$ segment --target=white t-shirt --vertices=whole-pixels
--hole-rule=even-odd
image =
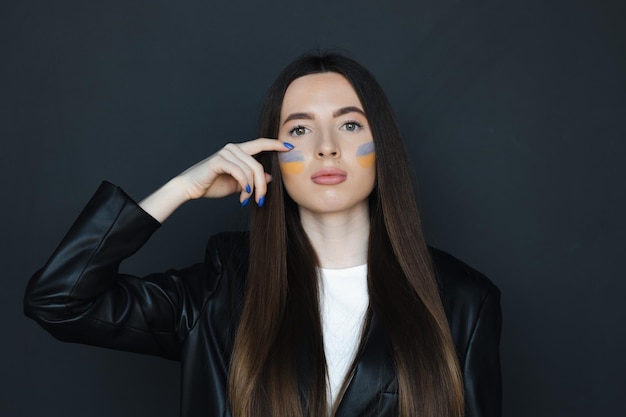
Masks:
[[[324,346],[329,378],[328,385],[330,397],[333,403],[337,400],[338,392],[349,368],[354,359],[361,335],[363,323],[369,302],[367,286],[367,265],[358,266],[342,269],[319,269],[320,283],[320,306]]]

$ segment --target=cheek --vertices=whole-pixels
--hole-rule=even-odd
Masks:
[[[281,171],[283,175],[295,175],[301,173],[304,169],[304,158],[301,152],[296,150],[293,150],[285,153],[281,153],[278,155]]]
[[[299,174],[303,171],[304,167],[304,163],[302,162],[288,162],[286,163],[280,163],[280,165],[281,171],[283,175],[294,175]]]
[[[361,167],[366,169],[374,166],[375,161],[375,157],[374,142],[369,142],[361,145],[357,148],[356,155],[357,161]]]
[[[375,160],[375,153],[373,153],[366,155],[357,157],[357,161],[362,168],[370,168],[374,166]]]

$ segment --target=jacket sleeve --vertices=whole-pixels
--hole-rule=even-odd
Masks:
[[[142,278],[118,273],[120,263],[139,249],[159,226],[158,222],[144,211],[117,186],[104,182],[89,202],[44,267],[35,273],[28,284],[24,299],[24,312],[59,340],[93,345],[161,356],[171,359],[179,359],[180,345],[197,318],[197,314],[208,295],[215,290],[220,274],[220,263],[215,261],[212,265],[200,264],[181,270],[149,275]]]
[[[482,300],[467,346],[463,368],[466,398],[466,417],[501,417],[501,377],[499,347],[501,327],[500,293],[497,287],[490,285]]]

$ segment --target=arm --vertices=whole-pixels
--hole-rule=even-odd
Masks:
[[[24,300],[25,314],[37,321],[59,339],[176,358],[178,354],[178,344],[195,320],[194,313],[214,289],[220,274],[219,267],[199,264],[183,270],[151,275],[141,278],[118,273],[119,264],[138,250],[165,219],[181,204],[191,198],[218,197],[239,191],[243,200],[255,191],[258,199],[264,195],[268,178],[264,174],[262,166],[251,157],[254,153],[269,150],[289,150],[282,142],[269,139],[259,139],[239,145],[228,145],[217,153],[182,173],[142,202],[143,210],[120,189],[105,182],[88,204],[45,266],[34,275],[28,285]]]
[[[219,279],[219,272],[200,264],[185,270],[152,275],[141,278],[118,273],[119,264],[138,250],[158,227],[159,223],[140,208],[120,189],[109,183],[103,183],[84,209],[44,267],[35,273],[28,285],[24,300],[25,314],[35,320],[58,339],[163,356],[172,359],[177,358],[179,341],[185,329],[177,319],[185,310],[194,311],[194,304],[201,302],[197,297],[208,294],[205,288],[208,282]]]

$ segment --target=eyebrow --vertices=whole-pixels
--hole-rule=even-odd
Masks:
[[[283,123],[283,125],[292,120],[302,120],[300,119],[312,120],[314,119],[312,115],[308,113],[304,113],[300,112],[301,113],[293,113],[288,116]]]
[[[355,106],[349,106],[337,110],[333,113],[333,117],[336,118],[349,113],[355,112],[360,114],[366,117],[365,113],[359,108]],[[309,113],[299,112],[297,113],[293,113],[288,116],[283,123],[283,125],[292,120],[314,120],[314,116]]]
[[[365,113],[359,108],[355,106],[350,106],[339,109],[332,114],[334,118],[350,113],[355,112],[360,114],[364,116],[365,118]]]

